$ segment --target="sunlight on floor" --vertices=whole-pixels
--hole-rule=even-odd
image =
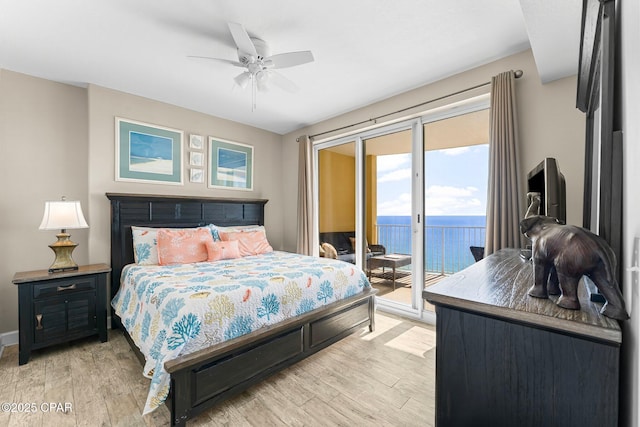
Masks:
[[[417,322],[397,317],[393,317],[377,312],[375,330],[373,333],[369,333],[368,329],[364,329],[360,336],[361,340],[370,341],[376,339],[383,342],[385,346],[413,355],[424,358],[426,353],[436,347],[436,338],[435,327],[425,324],[423,326]]]
[[[375,330],[373,333],[369,333],[368,327],[360,338],[364,340],[370,341],[390,331],[403,323],[401,319],[394,318],[383,315],[376,311],[375,324]]]
[[[412,354],[419,357],[424,357],[425,353],[434,348],[436,344],[436,340],[435,331],[420,327],[414,326],[386,343],[387,346]]]

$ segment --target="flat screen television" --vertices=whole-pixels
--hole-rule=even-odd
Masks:
[[[559,169],[557,159],[549,157],[545,159],[528,173],[527,179],[528,185],[528,192],[538,192],[541,196],[540,214],[558,219],[562,224],[566,223],[566,188],[565,179]]]

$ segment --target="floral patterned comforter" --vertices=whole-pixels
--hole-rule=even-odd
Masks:
[[[370,286],[364,273],[351,264],[335,260],[305,256],[283,252],[272,252],[266,254],[222,261],[165,266],[128,265],[123,269],[120,288],[112,303],[116,313],[146,359],[144,374],[152,380],[144,411],[145,415],[164,403],[169,390],[169,375],[164,369],[164,362],[226,340],[234,338],[358,293]]]

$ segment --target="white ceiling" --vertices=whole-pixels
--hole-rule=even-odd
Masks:
[[[577,73],[580,25],[581,0],[329,0],[315,1],[289,0],[19,0],[0,0],[0,68],[80,86],[93,84],[165,102],[283,134],[515,53],[531,47],[542,81],[546,82]],[[312,50],[315,62],[279,71],[301,88],[295,95],[275,87],[257,94],[257,109],[251,112],[251,91],[234,86],[233,78],[243,70],[226,64],[188,59],[187,55],[209,56],[237,60],[236,50],[226,22],[240,22],[250,34],[268,42],[273,54],[302,50]]]

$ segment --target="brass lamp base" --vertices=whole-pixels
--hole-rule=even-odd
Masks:
[[[56,272],[77,270],[78,266],[72,258],[72,251],[79,245],[69,240],[70,235],[64,231],[56,235],[58,241],[48,246],[55,252],[55,259],[48,271],[50,273]]]

